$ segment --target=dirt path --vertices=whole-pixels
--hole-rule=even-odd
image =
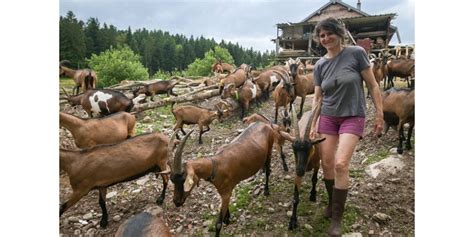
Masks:
[[[405,163],[405,167],[395,175],[383,174],[376,179],[371,178],[363,171],[367,166],[390,155],[390,149],[397,145],[396,131],[390,130],[388,134],[377,140],[368,136],[359,143],[350,166],[351,185],[344,217],[344,233],[357,232],[365,236],[373,235],[378,236],[414,236],[414,151],[406,152],[402,155],[395,155]],[[289,172],[283,171],[279,154],[274,150],[272,157],[270,184],[270,197],[263,196],[263,187],[264,175],[259,173],[255,176],[240,183],[233,193],[231,204],[231,224],[223,227],[221,232],[223,236],[241,234],[248,236],[252,234],[278,236],[287,234],[291,236],[323,236],[330,222],[321,215],[327,201],[321,170],[317,187],[317,199],[316,203],[308,201],[312,174],[306,173],[298,210],[298,230],[288,231],[289,213],[292,209],[294,166],[294,156],[289,144],[285,142],[284,151],[287,156]],[[162,180],[150,174],[141,179],[140,185],[136,180],[116,185],[108,189],[109,195],[115,192],[115,196],[106,200],[109,213],[109,226],[105,229],[101,229],[98,224],[101,213],[98,203],[98,191],[93,190],[60,218],[60,233],[64,235],[84,234],[99,235],[112,235],[125,219],[144,210],[147,205],[154,204],[162,188]],[[173,184],[170,184],[163,207],[165,218],[171,229],[181,235],[203,236],[209,234],[213,236],[214,225],[220,204],[220,198],[212,184],[201,179],[200,186],[195,188],[183,206],[177,209],[172,201]],[[220,145],[228,143],[238,134],[238,130],[246,128],[235,114],[222,123],[215,122],[211,126],[211,130],[203,135],[203,145],[198,145],[196,133],[191,136],[187,144],[183,156],[186,160],[210,156]],[[169,133],[174,119],[169,113],[169,107],[145,112],[151,119],[153,123],[144,123],[140,119],[137,128],[138,133],[151,130]],[[62,204],[72,192],[66,173],[60,172],[60,199]],[[251,112],[258,112],[274,118],[273,101],[267,101],[258,108],[253,105]],[[66,130],[60,129],[60,148],[73,148],[72,138]],[[369,100],[366,133],[371,131],[374,111],[371,101]],[[389,215],[381,220],[374,217],[378,213]],[[311,99],[306,99],[305,108],[310,109]],[[205,106],[213,103],[213,99],[202,103]],[[79,113],[71,108],[64,108],[70,112]],[[297,103],[299,109],[299,99]]]

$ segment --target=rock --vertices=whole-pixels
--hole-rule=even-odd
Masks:
[[[148,127],[144,129],[144,132],[147,133],[152,133],[153,131],[153,127]]]
[[[288,217],[291,217],[292,215],[292,211],[287,211],[287,213],[286,213]]]
[[[240,223],[245,223],[246,218],[245,215],[240,215],[239,220]]]
[[[351,233],[343,234],[342,237],[362,237],[362,234],[357,232],[355,232]]]
[[[89,223],[87,221],[83,220],[79,220],[78,222],[82,225],[86,225]]]
[[[304,225],[305,229],[310,230],[310,231],[314,229],[313,228],[311,225],[307,224]]]
[[[360,224],[356,223],[351,226],[353,230],[356,230],[360,228],[362,226]]]
[[[285,178],[283,179],[287,180],[291,180],[293,178],[289,175],[287,175],[283,177]]]
[[[275,209],[271,207],[269,207],[268,210],[270,213],[274,213],[275,211]]]
[[[121,216],[119,215],[115,215],[113,218],[113,219],[115,222],[119,222],[121,220]]]
[[[118,194],[116,193],[118,192],[114,191],[112,192],[111,192],[106,195],[106,199],[108,199],[112,198]]]
[[[398,154],[397,151],[397,147],[393,147],[395,148],[392,148],[388,151],[392,154]]]
[[[149,175],[147,175],[143,177],[136,181],[137,184],[141,186],[143,186],[148,180],[149,182]]]
[[[149,116],[145,116],[142,120],[141,122],[144,123],[151,123],[152,121],[152,120]]]
[[[366,167],[365,171],[370,177],[375,178],[383,171],[385,171],[393,175],[395,174],[405,166],[404,162],[401,159],[395,158],[391,156],[371,165],[367,167]]]
[[[378,212],[379,213],[377,213],[372,216],[372,220],[373,219],[377,222],[381,224],[385,224],[386,223],[390,220],[391,220],[391,217],[386,214]]]
[[[83,216],[82,218],[86,220],[89,220],[93,218],[93,214],[92,213],[88,213],[84,215]]]
[[[95,236],[96,230],[95,228],[89,228],[86,233],[86,236],[92,236],[90,237]]]
[[[212,221],[210,220],[206,220],[208,221],[203,222],[203,226],[206,227],[212,225]]]
[[[183,229],[183,226],[179,226],[176,230],[176,233],[181,233]]]
[[[135,194],[141,192],[141,189],[135,189],[137,190],[133,190],[131,193]]]
[[[261,193],[261,189],[262,188],[258,187],[254,190],[253,195],[255,196],[259,195],[260,191]]]
[[[68,219],[69,222],[78,222],[79,220],[79,218],[74,216],[70,216]]]
[[[159,115],[159,117],[165,119],[169,117],[166,115]]]
[[[375,231],[374,233],[374,230],[369,230],[368,234],[370,235],[374,235]]]
[[[75,231],[74,229],[74,235],[78,236],[79,235],[81,234],[81,230],[80,229],[76,229]]]

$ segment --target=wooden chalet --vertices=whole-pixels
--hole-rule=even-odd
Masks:
[[[380,49],[387,48],[390,41],[396,32],[400,44],[400,37],[396,26],[391,25],[391,21],[396,17],[396,13],[392,13],[377,15],[370,15],[361,10],[361,2],[358,0],[356,8],[345,3],[340,0],[330,0],[330,1],[301,21],[297,23],[281,23],[277,24],[277,37],[271,40],[276,43],[276,50],[277,60],[282,61],[290,57],[297,57],[307,59],[318,58],[325,54],[325,49],[313,40],[313,35],[314,29],[318,22],[326,18],[331,17],[342,20],[349,33],[345,43],[354,44],[358,43],[362,46],[366,46],[372,51],[379,51]]]

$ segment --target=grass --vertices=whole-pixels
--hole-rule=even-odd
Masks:
[[[373,155],[368,156],[367,159],[364,164],[367,165],[369,165],[377,162],[385,158],[389,155],[389,150],[385,148],[381,148],[383,149],[379,149],[377,153]]]

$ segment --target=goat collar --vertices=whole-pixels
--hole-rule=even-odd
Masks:
[[[216,168],[216,164],[214,159],[210,158],[210,159],[212,163],[212,168],[211,175],[207,178],[204,180],[211,182],[214,180],[215,176]]]

